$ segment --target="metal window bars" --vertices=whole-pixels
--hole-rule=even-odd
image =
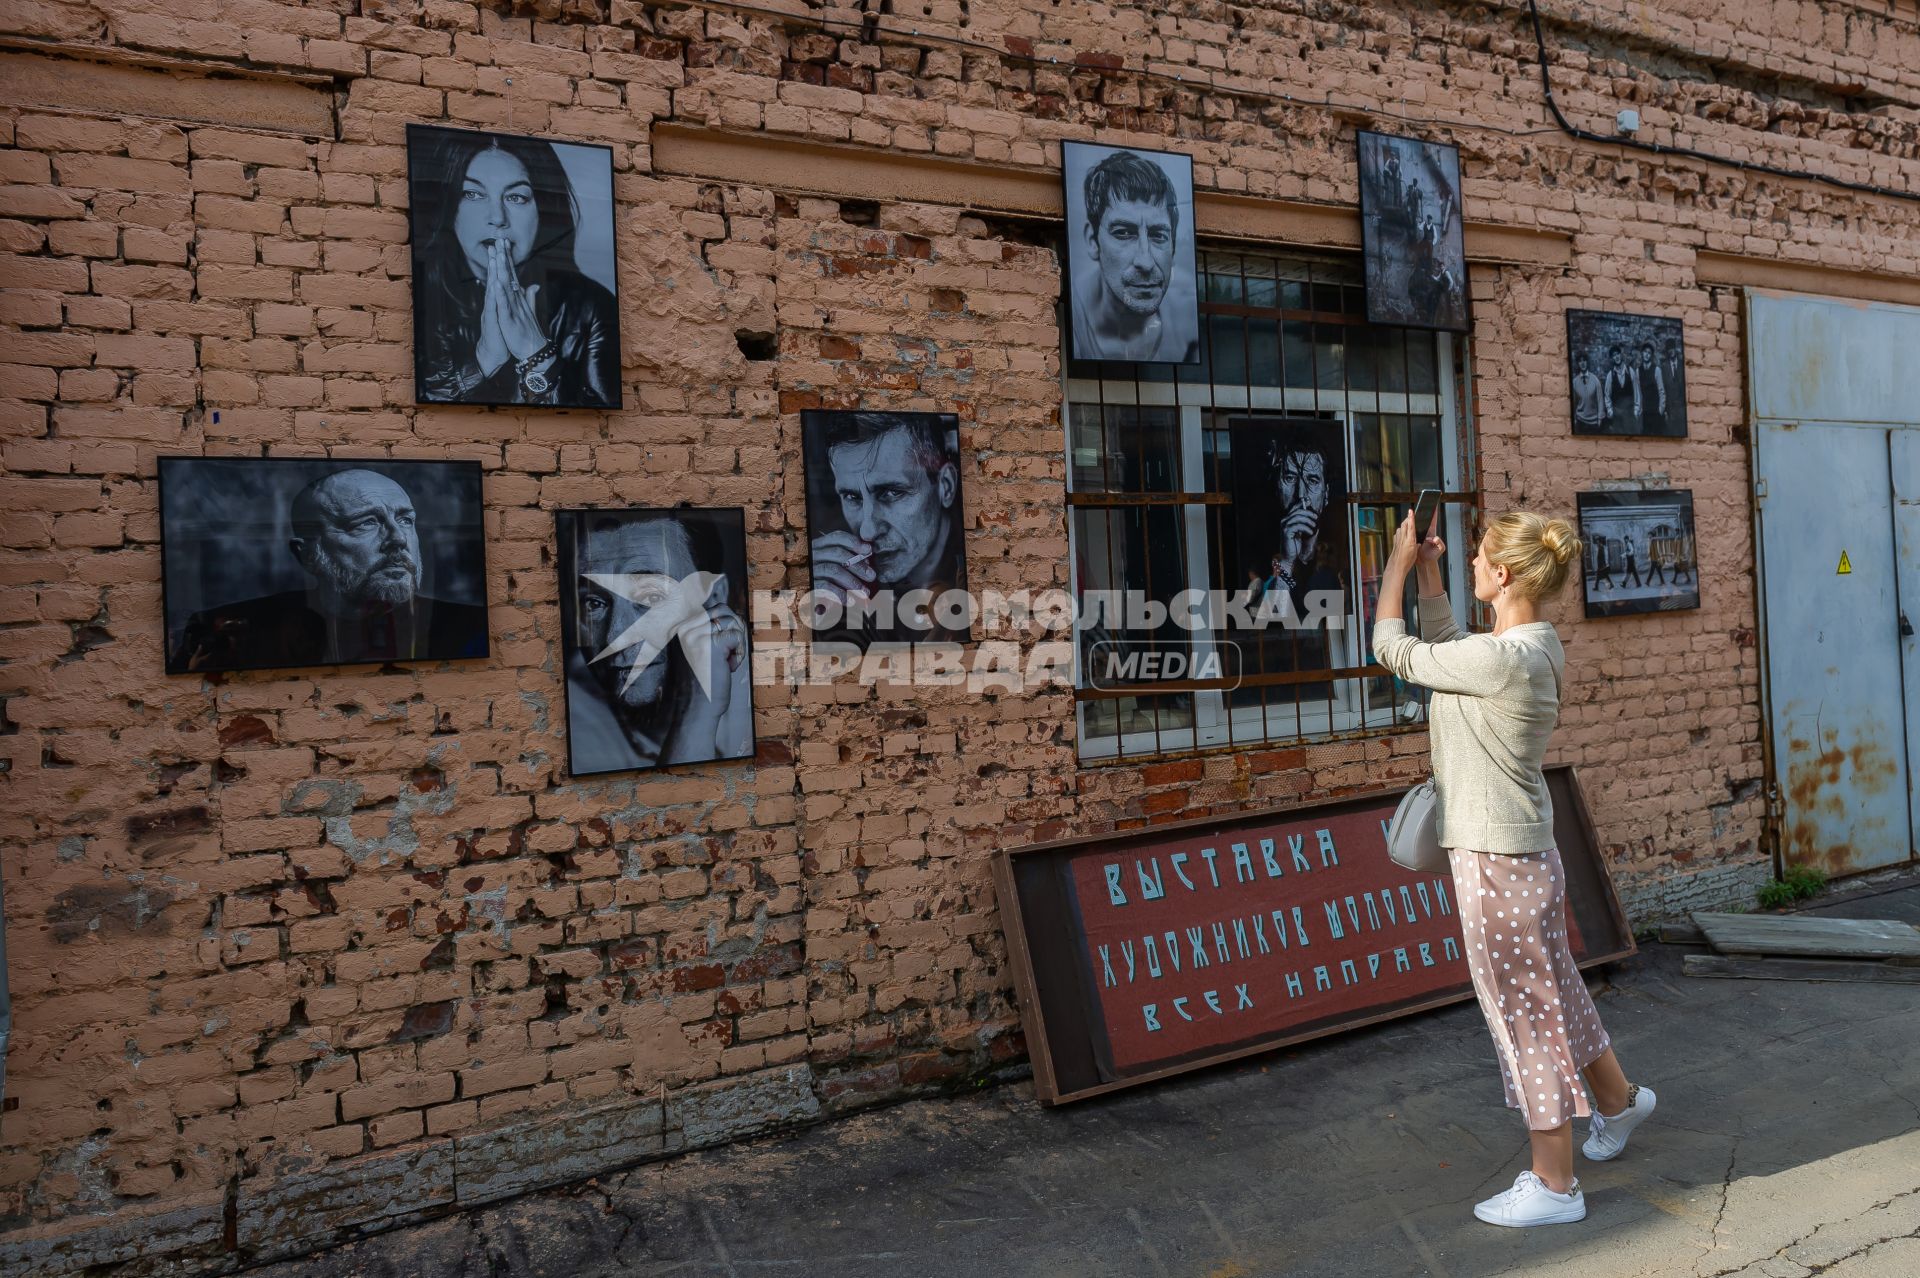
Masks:
[[[1441,488],[1462,498],[1446,504],[1443,531],[1451,547],[1463,544],[1470,458],[1459,406],[1459,346],[1450,334],[1368,325],[1357,264],[1204,247],[1199,251],[1202,362],[1189,366],[1070,360],[1065,375],[1073,586],[1083,605],[1076,626],[1076,685],[1080,755],[1086,761],[1137,759],[1411,729],[1424,718],[1424,696],[1372,663],[1369,646],[1374,599],[1395,523],[1422,488]],[[1172,621],[1119,633],[1085,605],[1097,591],[1132,591],[1167,606],[1183,591],[1231,591],[1236,520],[1263,514],[1234,509],[1231,421],[1335,420],[1344,426],[1348,535],[1343,626],[1304,646],[1298,630],[1254,638],[1213,615],[1206,629],[1188,632]],[[1163,656],[1143,678],[1146,662],[1112,662],[1115,646]],[[1458,600],[1465,556],[1449,553],[1446,576]]]

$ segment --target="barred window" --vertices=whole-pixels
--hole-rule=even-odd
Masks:
[[[1070,360],[1065,381],[1073,583],[1081,605],[1075,631],[1079,755],[1092,762],[1410,730],[1424,720],[1424,695],[1373,663],[1369,648],[1374,599],[1395,524],[1423,487],[1465,496],[1445,504],[1442,529],[1450,549],[1442,568],[1457,607],[1465,599],[1470,460],[1457,393],[1462,343],[1451,334],[1368,325],[1358,264],[1201,247],[1202,361],[1186,366]],[[1278,471],[1273,455],[1291,438],[1319,439],[1328,488],[1317,566],[1321,614],[1307,589],[1290,626],[1220,605],[1270,603],[1309,584],[1246,550],[1280,534],[1299,487],[1247,490]],[[1240,503],[1235,502],[1235,439],[1241,440]]]

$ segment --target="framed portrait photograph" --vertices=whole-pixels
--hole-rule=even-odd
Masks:
[[[166,669],[169,674],[487,657],[489,649],[480,465],[469,461],[161,457],[159,463]]]
[[[565,676],[569,773],[579,776],[751,757],[755,751],[745,523],[744,511],[736,508],[559,509],[555,514]]]
[[[971,628],[965,613],[954,610],[967,588],[964,505],[961,484],[958,417],[950,413],[808,410],[801,415],[813,590],[837,600],[845,610],[843,624],[818,631],[817,638],[860,643],[967,642]]]
[[[605,146],[425,125],[408,125],[407,136],[413,277],[416,399],[420,404],[539,405],[557,408],[620,408],[622,400],[611,149]]]
[[[1231,488],[1235,563],[1229,586],[1244,593],[1250,615],[1263,622],[1258,654],[1250,650],[1241,655],[1248,674],[1328,668],[1336,663],[1330,625],[1343,626],[1348,613],[1349,517],[1344,423],[1325,419],[1229,418],[1232,458]]]
[[[1700,600],[1692,491],[1663,489],[1586,492],[1577,495],[1580,535],[1584,544],[1582,579],[1587,618],[1699,608]]]
[[[1450,145],[1363,131],[1358,132],[1359,182],[1367,316],[1370,323],[1459,332],[1468,332],[1469,320],[1458,148]]]
[[[1193,205],[1192,159],[1189,155],[1075,142],[1062,142],[1071,359],[1193,364],[1201,359]]]
[[[1569,309],[1567,316],[1571,416],[1575,435],[1686,437],[1687,433],[1684,326],[1678,318]]]

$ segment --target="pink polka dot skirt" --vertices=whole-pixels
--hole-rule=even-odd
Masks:
[[[1464,943],[1474,988],[1497,1050],[1508,1105],[1524,1112],[1530,1130],[1552,1130],[1590,1111],[1579,1071],[1605,1052],[1610,1043],[1571,952],[1564,919],[1565,876],[1557,849],[1526,855],[1504,855],[1449,849]]]

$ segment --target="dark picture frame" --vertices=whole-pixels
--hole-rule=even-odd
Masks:
[[[1590,618],[1697,609],[1701,603],[1692,492],[1686,489],[1645,489],[1584,492],[1576,496],[1583,548],[1581,577],[1585,615]]]
[[[738,508],[563,508],[554,512],[561,620],[560,653],[564,679],[569,775],[586,776],[752,758],[756,750],[745,512]],[[695,662],[706,660],[709,680],[701,681]]]
[[[949,591],[967,592],[966,521],[957,414],[952,413],[810,410],[801,413],[812,589],[846,604],[863,589],[882,614],[877,618],[843,616],[841,623],[817,629],[815,640],[872,643],[966,643],[971,637],[971,616],[956,626],[956,614],[939,610],[938,600]],[[929,591],[932,603],[916,611],[927,624],[914,624],[908,594]]]
[[[1685,438],[1688,434],[1684,321],[1675,317],[1570,309],[1566,312],[1570,417],[1573,435]]]
[[[483,658],[490,655],[481,467],[478,462],[339,458],[223,458],[173,456],[158,458],[166,672],[176,674]]]
[[[1228,418],[1233,463],[1230,480],[1235,556],[1229,587],[1246,595],[1249,614],[1267,622],[1257,635],[1241,642],[1259,647],[1257,656],[1243,649],[1243,664],[1248,673],[1268,674],[1332,668],[1339,663],[1330,631],[1323,626],[1288,626],[1288,618],[1310,621],[1329,590],[1340,597],[1332,613],[1333,624],[1344,625],[1353,603],[1347,596],[1352,532],[1346,454],[1347,424],[1330,419],[1250,416]]]
[[[1463,333],[1470,330],[1470,306],[1464,247],[1464,216],[1457,146],[1361,130],[1357,134],[1360,208],[1367,312],[1369,323]]]
[[[612,150],[608,145],[410,123],[407,138],[414,318],[415,399],[418,403],[616,410],[623,405]],[[495,268],[491,246],[501,240],[509,247]],[[503,278],[496,293],[486,282],[498,268]]]
[[[1185,365],[1200,363],[1201,351],[1192,156],[1182,153],[1066,141],[1062,145],[1066,249],[1063,275],[1069,359]]]

